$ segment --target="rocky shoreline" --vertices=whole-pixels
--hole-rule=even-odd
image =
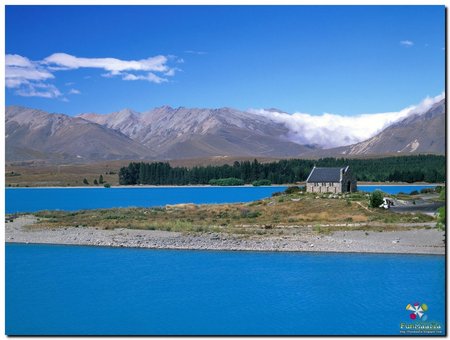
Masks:
[[[13,221],[5,224],[6,230],[5,239],[6,243],[26,243],[75,245],[161,249],[256,251],[337,252],[380,253],[413,254],[426,254],[445,255],[445,233],[434,228],[429,229],[415,228],[410,230],[377,232],[353,231],[337,231],[331,234],[323,235],[313,233],[291,236],[242,236],[223,233],[197,233],[187,234],[175,232],[152,230],[119,229],[109,230],[87,227],[42,228],[32,225],[37,221],[33,215],[19,217]]]

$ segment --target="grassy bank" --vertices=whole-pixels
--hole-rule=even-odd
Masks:
[[[404,230],[411,227],[404,225],[410,223],[418,224],[436,221],[434,217],[419,213],[397,214],[388,210],[368,208],[369,195],[364,193],[357,193],[341,195],[332,195],[326,194],[319,196],[312,194],[300,192],[295,192],[290,194],[284,193],[270,198],[243,204],[198,205],[190,204],[169,205],[164,207],[85,210],[75,212],[55,211],[44,211],[34,214],[40,219],[37,226],[54,228],[75,226],[80,227],[90,226],[104,229],[127,228],[149,230],[160,230],[186,232],[222,232],[245,235],[286,235],[307,232],[311,232],[320,234],[340,230],[365,230],[369,231]]]

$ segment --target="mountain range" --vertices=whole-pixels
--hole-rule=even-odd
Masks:
[[[262,115],[230,108],[208,109],[163,106],[141,113],[127,109],[108,114],[85,113],[77,116],[49,113],[39,110],[18,106],[8,106],[5,113],[6,153],[6,161],[43,160],[53,162],[89,162],[101,160],[164,160],[214,157],[215,156],[289,158],[335,156],[355,157],[373,155],[426,153],[445,154],[445,98],[424,112],[415,113],[387,127],[379,133],[365,141],[356,144],[325,150],[316,145],[301,145],[289,139],[289,128],[281,122],[276,122]]]

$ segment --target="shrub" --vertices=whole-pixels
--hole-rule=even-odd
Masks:
[[[84,177],[83,182],[85,185],[89,185],[89,183],[87,179],[85,178]]]
[[[104,183],[104,187],[106,188],[110,188],[112,186],[108,183]]]
[[[94,185],[98,185],[98,183],[97,179],[94,179],[94,183],[93,181]]]
[[[269,186],[273,183],[270,180],[266,179],[261,179],[263,180],[256,180],[252,182],[252,185],[255,186]]]
[[[411,190],[410,195],[417,195],[420,193],[416,190],[412,191]]]
[[[437,222],[437,226],[440,230],[444,230],[445,229],[446,219],[446,210],[445,205],[437,210],[437,217],[438,221]]]
[[[446,197],[446,190],[444,186],[440,191],[439,194],[439,199],[445,201]]]
[[[209,181],[210,186],[211,185],[226,186],[235,186],[244,185],[244,181],[241,179],[230,177],[232,178],[213,179]]]
[[[261,212],[257,211],[253,211],[246,209],[241,209],[240,213],[240,217],[243,218],[255,218],[261,215]]]
[[[300,188],[297,186],[291,186],[289,187],[285,190],[286,195],[287,194],[291,194],[296,193],[300,191]]]
[[[13,171],[9,172],[11,173],[6,173],[5,175],[6,177],[10,177],[21,176],[21,174],[19,173],[17,173]]]
[[[375,191],[371,193],[369,201],[370,203],[370,207],[374,208],[378,208],[382,203],[383,205],[383,193],[379,190],[375,190]]]

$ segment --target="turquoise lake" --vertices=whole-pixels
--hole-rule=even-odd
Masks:
[[[6,335],[13,335],[212,335],[296,335],[300,334],[337,335],[347,334],[384,335],[400,335],[400,323],[421,322],[411,320],[405,306],[417,302],[427,304],[427,322],[439,323],[445,330],[445,256],[360,254],[184,251],[65,246],[6,244]]]
[[[42,210],[73,210],[120,207],[139,207],[162,206],[167,204],[190,203],[200,204],[246,202],[269,197],[275,192],[284,191],[287,187],[279,186],[271,186],[267,187],[163,187],[105,188],[6,188],[6,213],[31,212]],[[430,185],[406,185],[404,186],[358,186],[359,190],[370,192],[377,189],[394,194],[400,192],[408,193],[414,190],[418,190],[434,186]]]
[[[400,323],[422,325],[423,320],[412,320],[406,308],[407,304],[424,303],[428,306],[425,323],[439,324],[445,334],[445,256],[366,254],[239,252],[213,251],[185,251],[21,244],[7,244],[5,254],[6,335],[352,335],[400,335]],[[191,187],[169,188],[152,188],[44,189],[38,188],[6,189],[6,212],[10,212],[62,209],[70,210],[133,206],[155,206],[179,203],[206,203],[243,202],[268,197],[274,192],[281,191],[286,187]],[[430,186],[360,186],[359,190],[372,191],[378,188],[388,192],[408,192]]]

